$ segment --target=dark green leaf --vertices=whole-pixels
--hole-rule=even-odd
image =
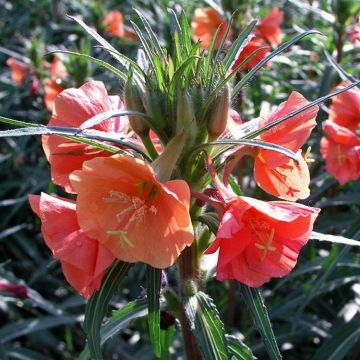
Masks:
[[[189,321],[192,326],[192,329],[201,347],[205,360],[228,360],[227,344],[226,342],[223,323],[221,321],[217,310],[210,297],[202,292],[198,292],[197,294],[187,299],[185,306],[185,310]]]
[[[113,312],[111,317],[107,323],[101,327],[100,334],[100,342],[101,346],[109,339],[119,333],[123,329],[127,327],[131,321],[137,318],[145,316],[147,313],[147,300],[143,299],[139,299],[129,303],[121,309]],[[89,358],[90,355],[89,346],[87,343],[78,360],[85,360]]]
[[[108,307],[108,305],[113,295],[118,288],[119,285],[122,280],[127,274],[131,266],[131,264],[120,261],[116,261],[107,273],[103,280],[100,290],[95,292],[87,304],[85,313],[84,328],[87,335],[89,351],[92,357],[98,360],[102,359],[100,332],[100,328]]]
[[[234,336],[230,335],[226,335],[226,338],[228,345],[229,358],[232,360],[252,360],[256,359],[253,354],[250,348],[247,346],[240,340]]]
[[[264,344],[268,354],[271,360],[278,360],[282,358],[275,338],[265,305],[264,304],[262,297],[258,289],[252,288],[242,284],[240,284],[242,293],[245,301],[249,309],[256,327],[260,333]]]
[[[162,269],[156,269],[148,265],[147,270],[147,288],[148,310],[148,321],[150,337],[151,342],[154,353],[156,357],[160,357],[161,353],[160,326],[160,296]]]

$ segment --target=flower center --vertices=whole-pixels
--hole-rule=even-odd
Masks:
[[[138,186],[137,190],[135,195],[130,195],[120,191],[110,190],[107,196],[103,198],[103,201],[108,204],[116,204],[119,210],[115,216],[118,224],[117,229],[108,230],[106,234],[110,235],[119,236],[119,240],[123,247],[127,246],[134,247],[134,246],[127,236],[130,226],[139,226],[143,224],[148,213],[157,215],[157,200],[159,196],[159,189],[153,183],[146,181],[142,181]]]

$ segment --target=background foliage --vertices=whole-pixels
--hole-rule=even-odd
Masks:
[[[65,281],[58,262],[53,260],[41,237],[39,221],[30,210],[27,200],[28,193],[53,192],[62,195],[61,189],[51,183],[48,164],[42,152],[40,138],[36,137],[4,138],[0,143],[0,284],[5,281],[22,286],[18,293],[0,291],[0,359],[77,359],[84,347],[86,338],[82,327],[85,301],[72,290]],[[360,355],[360,275],[360,255],[357,248],[311,241],[302,251],[296,269],[287,277],[267,283],[261,290],[284,359],[358,359]],[[41,84],[46,77],[42,65],[45,54],[56,49],[79,51],[111,62],[109,55],[94,45],[79,26],[66,18],[66,14],[77,15],[107,38],[102,19],[109,10],[120,9],[129,25],[131,20],[139,22],[131,7],[140,9],[165,45],[169,42],[169,21],[166,15],[166,7],[179,11],[183,7],[190,19],[196,7],[218,2],[149,0],[126,1],[26,1],[4,1],[0,9],[0,115],[40,124],[48,123],[50,113],[44,106],[42,85],[37,94],[31,92],[31,77],[20,87],[13,86],[6,59],[13,55],[34,65]],[[285,10],[285,23],[281,26],[287,40],[303,30],[315,28],[324,33],[325,39],[318,36],[309,37],[274,60],[271,65],[258,74],[244,92],[242,105],[235,104],[246,121],[258,116],[260,110],[281,103],[293,89],[300,92],[308,99],[313,100],[330,92],[339,81],[339,75],[325,56],[324,49],[333,54],[337,46],[336,35],[357,19],[351,18],[339,28],[341,11],[337,9],[333,2],[321,0],[312,8],[313,1],[259,1],[251,0],[251,15],[263,17],[275,4]],[[319,142],[322,135],[321,121],[327,117],[328,104],[324,104],[318,117],[319,124],[310,141],[315,162],[312,166],[312,192],[305,204],[323,208],[315,230],[323,233],[338,234],[360,241],[360,181],[341,186],[324,171],[324,165],[319,153]],[[260,360],[267,357],[261,338],[245,304],[240,285],[234,282],[222,283],[212,279],[214,269],[209,259],[204,267],[210,270],[203,275],[208,279],[206,290],[218,308],[227,333],[242,339]],[[153,359],[146,317],[129,316],[123,324],[123,330],[108,340],[103,349],[105,359]],[[112,95],[121,93],[123,85],[110,73],[79,58],[61,56],[70,75],[64,85],[68,87],[79,86],[87,79],[94,78],[104,81]],[[129,272],[112,301],[113,308],[119,309],[132,300],[137,315],[145,315],[143,300],[146,286],[145,266],[137,264]],[[349,73],[358,79],[360,54],[345,36],[340,64]],[[161,341],[171,341],[171,359],[183,358],[181,333],[178,324],[168,325]],[[108,38],[117,49],[132,58],[136,57],[137,43],[115,38]],[[170,286],[176,286],[176,277],[170,268],[167,273]],[[254,197],[269,198],[262,190],[254,188]],[[210,301],[204,296],[198,295],[200,302]],[[245,168],[243,177],[251,173],[251,168]],[[231,0],[222,2],[232,5]]]

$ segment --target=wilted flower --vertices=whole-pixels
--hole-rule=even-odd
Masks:
[[[127,156],[112,156],[107,158],[97,158],[84,162],[82,170],[73,172],[70,177],[73,186],[77,194],[77,210],[79,223],[83,231],[90,237],[95,238],[113,253],[114,257],[127,262],[143,262],[157,268],[165,268],[172,265],[185,247],[191,245],[194,239],[193,230],[189,213],[190,189],[184,180],[174,180],[162,183],[157,180],[151,167],[143,161]]]
[[[326,135],[326,137],[321,138],[320,149],[322,155],[325,160],[325,165],[326,171],[337,179],[340,184],[344,184],[351,180],[357,180],[360,176],[360,137],[348,129],[337,124],[331,121],[325,121],[323,124],[323,129]]]
[[[54,257],[60,260],[64,274],[68,282],[84,297],[89,298],[95,290],[99,290],[102,279],[107,269],[114,260],[114,256],[101,244],[97,241],[90,238],[80,229],[77,219],[76,206],[73,201],[65,199],[52,197],[42,192],[41,196],[33,195],[28,196],[33,211],[41,218],[42,225],[41,229],[45,242],[52,252]]]

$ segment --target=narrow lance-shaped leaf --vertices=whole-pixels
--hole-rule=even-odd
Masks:
[[[119,333],[119,332],[127,327],[131,321],[137,318],[145,316],[147,313],[147,299],[139,299],[129,303],[120,310],[113,311],[111,317],[106,324],[101,327],[100,334],[100,344],[101,346],[108,340]],[[87,343],[78,360],[87,360],[90,355],[89,345]]]
[[[147,270],[147,288],[148,310],[148,321],[150,337],[151,342],[154,353],[156,357],[160,357],[161,353],[160,323],[160,296],[162,269],[156,269],[148,265]]]
[[[85,313],[84,328],[87,335],[89,351],[92,357],[98,360],[102,359],[100,332],[100,328],[104,317],[106,313],[108,305],[114,293],[118,288],[119,285],[123,278],[127,275],[128,271],[132,265],[121,261],[116,261],[107,273],[102,283],[101,289],[95,292],[87,304]]]
[[[248,287],[248,286],[241,284],[241,289],[245,302],[249,309],[256,327],[260,333],[264,344],[270,359],[273,360],[278,360],[282,358],[278,347],[276,341],[272,328],[268,315],[267,311],[260,293],[258,289]]]
[[[250,348],[247,346],[240,340],[234,336],[230,335],[226,335],[226,339],[228,344],[228,348],[229,356],[231,356],[231,360],[254,360],[255,358]]]
[[[243,87],[257,72],[259,70],[269,61],[276,56],[290,47],[295,43],[299,41],[303,38],[311,34],[318,34],[322,35],[322,33],[316,30],[310,30],[296,36],[288,42],[282,45],[262,60],[247,73],[235,86],[232,92],[232,98],[236,98],[235,97]]]
[[[227,344],[226,342],[224,328],[223,324],[220,319],[218,312],[210,297],[202,292],[198,292],[197,294],[188,298],[185,307],[185,311],[193,332],[201,347],[205,360],[228,360]]]
[[[103,67],[112,72],[125,81],[127,80],[127,76],[126,74],[110,64],[102,60],[93,57],[89,55],[83,54],[76,52],[69,51],[63,50],[56,50],[48,53],[48,54],[52,54],[61,53],[74,56],[80,57],[95,63],[100,66]]]

